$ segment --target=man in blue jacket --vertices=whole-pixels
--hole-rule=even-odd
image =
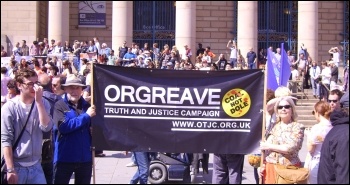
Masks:
[[[65,91],[64,98],[55,103],[55,107],[53,119],[58,130],[57,134],[54,135],[55,139],[54,164],[54,184],[68,184],[73,172],[75,173],[75,184],[90,184],[92,171],[91,133],[90,131],[91,121],[91,117],[96,115],[95,107],[86,102],[82,96],[82,91],[86,86],[82,83],[80,79],[72,75],[72,76],[67,77],[66,83],[62,85]]]

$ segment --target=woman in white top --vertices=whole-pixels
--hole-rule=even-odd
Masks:
[[[211,58],[205,50],[204,53],[202,57],[202,61],[205,61],[203,60],[207,61],[207,62],[209,65],[210,67],[211,63]]]
[[[321,152],[322,145],[325,138],[328,133],[332,128],[333,127],[330,121],[331,108],[328,103],[323,101],[320,101],[315,104],[313,114],[318,123],[313,126],[307,136],[307,146],[308,152],[306,158],[304,167],[309,169],[310,173],[310,175],[308,179],[308,183],[311,184],[317,184],[317,177]]]
[[[328,65],[327,61],[323,61],[321,62],[322,70],[320,75],[322,78],[320,88],[320,95],[319,99],[324,101],[328,101],[328,97],[330,88],[330,86],[331,70],[329,66]]]
[[[333,47],[328,51],[330,54],[334,54],[333,55],[332,59],[337,67],[339,66],[339,56],[340,56],[338,47]]]
[[[319,97],[319,90],[320,86],[318,82],[319,76],[320,78],[321,70],[319,66],[318,66],[316,61],[312,61],[312,65],[309,71],[309,76],[310,74],[312,88],[313,94],[314,97],[317,98]]]

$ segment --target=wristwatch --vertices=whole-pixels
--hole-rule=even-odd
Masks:
[[[15,173],[15,169],[13,168],[9,168],[11,169],[7,169],[7,173]]]

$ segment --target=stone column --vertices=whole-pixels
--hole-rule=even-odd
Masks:
[[[314,60],[318,61],[318,1],[298,1],[298,52],[299,52],[302,43],[303,43],[305,47],[306,47],[310,57]]]
[[[133,2],[131,1],[113,1],[112,18],[112,47],[115,51],[116,55],[117,54],[119,53],[118,48],[122,45],[124,41],[127,41],[127,46],[130,47],[133,39]]]
[[[191,60],[194,64],[196,53],[196,1],[176,1],[176,21],[175,40],[175,44],[179,50],[183,50],[184,49],[184,45],[188,45],[192,52],[192,56]]]
[[[256,1],[238,1],[237,30],[237,48],[240,49],[242,55],[245,59],[246,61],[246,56],[249,51],[250,48],[252,47],[256,54],[258,55],[258,25],[257,20],[258,22],[257,14],[258,16],[258,2]]]
[[[62,41],[62,46],[66,40],[69,41],[69,1],[49,1],[48,16],[48,34],[49,44],[51,43],[50,40],[53,39],[57,41]]]

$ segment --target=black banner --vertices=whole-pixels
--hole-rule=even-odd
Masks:
[[[97,109],[97,115],[92,119],[93,129],[93,144],[98,150],[137,151],[144,151],[202,153],[243,154],[251,153],[259,147],[262,131],[264,75],[263,70],[203,71],[171,70],[131,68],[94,64],[93,89],[94,103]]]

